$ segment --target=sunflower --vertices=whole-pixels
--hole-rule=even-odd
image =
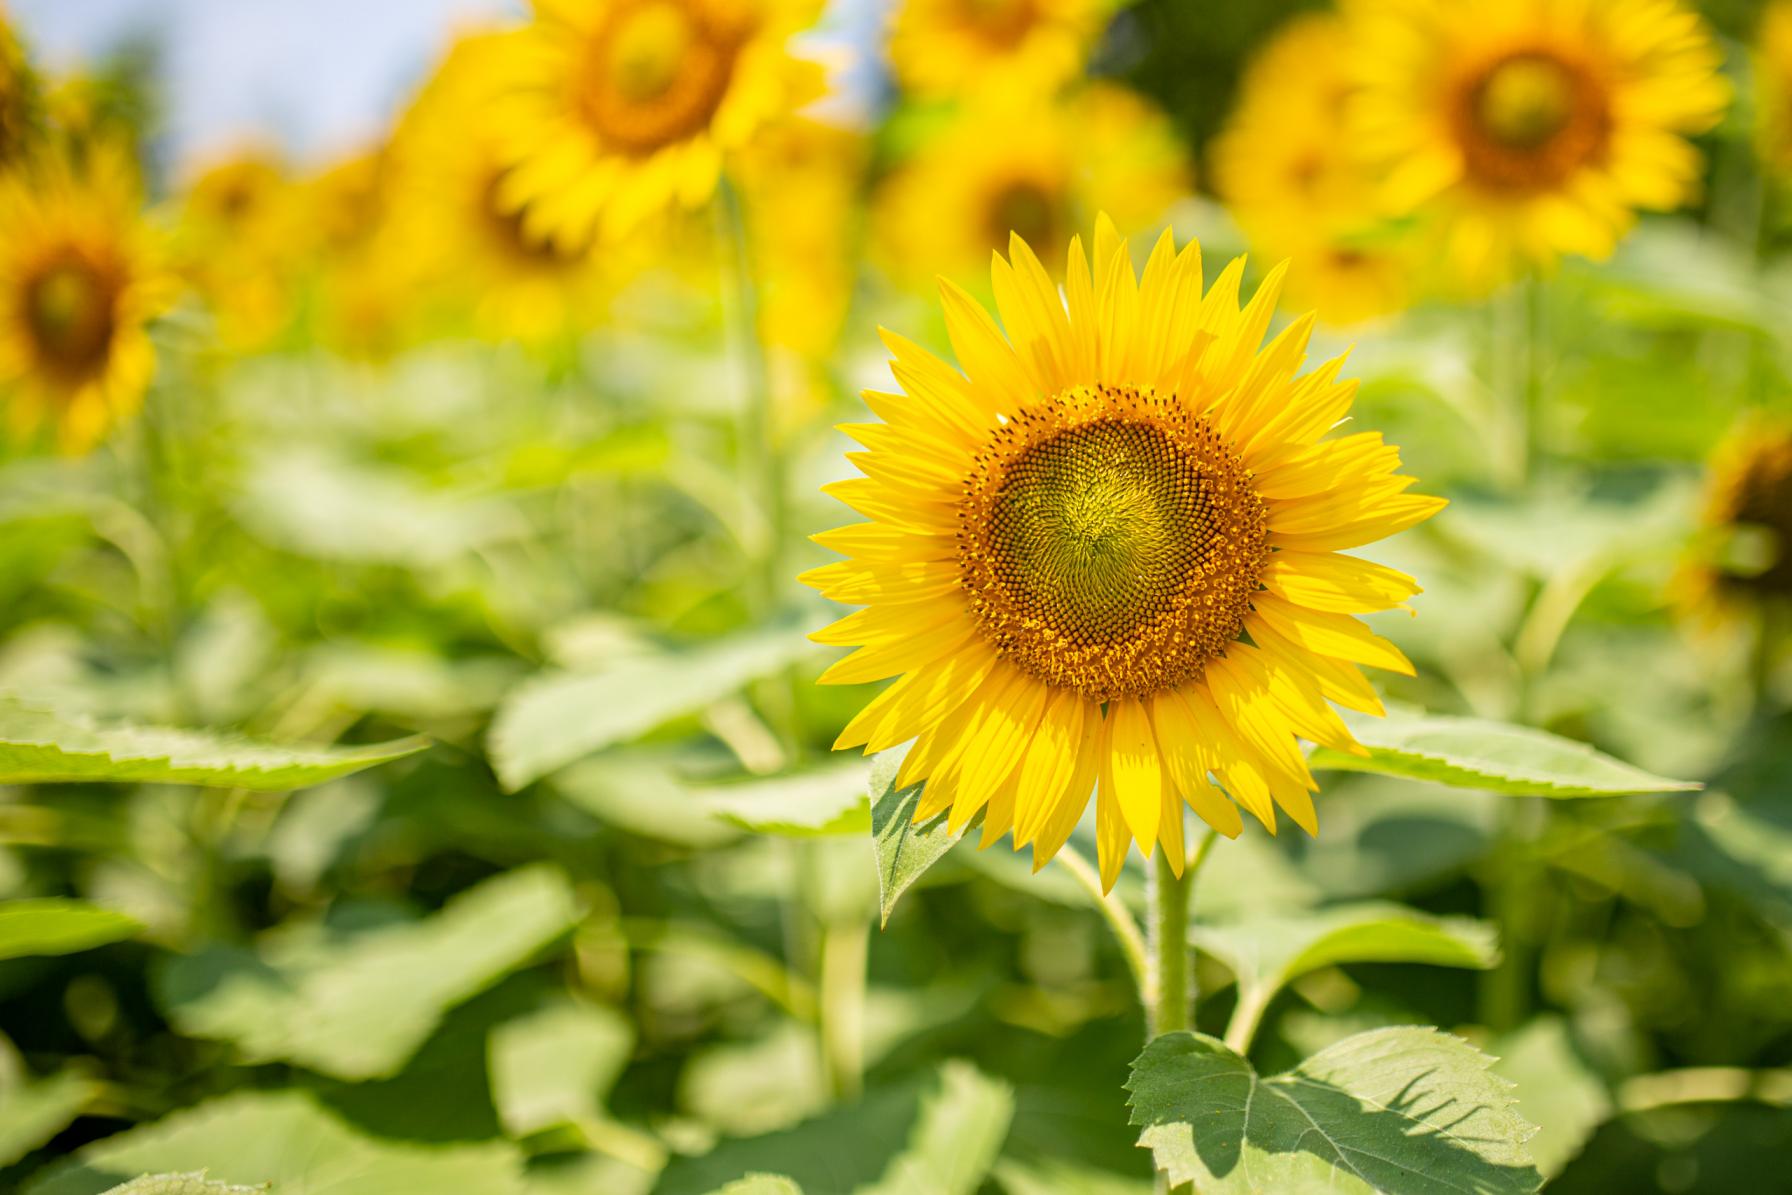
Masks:
[[[39,87],[24,50],[10,23],[4,3],[0,3],[0,165],[15,161],[38,130],[41,117]]]
[[[787,41],[817,15],[814,0],[535,0],[536,20],[506,44],[509,53],[492,61],[507,167],[499,200],[508,211],[521,211],[528,233],[572,251],[596,238],[614,240],[667,208],[701,206],[713,194],[726,156],[746,146],[763,125],[819,97],[825,88],[821,65],[792,56]]]
[[[1233,113],[1211,147],[1216,189],[1256,249],[1274,258],[1291,258],[1302,263],[1298,275],[1290,279],[1286,297],[1291,305],[1314,308],[1328,323],[1350,323],[1401,310],[1409,303],[1414,262],[1410,238],[1384,220],[1373,197],[1374,181],[1352,150],[1344,112],[1355,89],[1347,56],[1335,52],[1348,32],[1339,16],[1315,13],[1289,20],[1247,68]]]
[[[1711,457],[1700,534],[1674,582],[1674,602],[1697,623],[1713,627],[1742,612],[1792,605],[1792,422],[1757,415],[1744,421],[1718,447]]]
[[[1147,857],[1161,840],[1173,865],[1183,863],[1182,803],[1228,836],[1241,831],[1240,804],[1274,832],[1277,808],[1315,833],[1314,784],[1295,737],[1361,752],[1329,702],[1376,714],[1382,707],[1357,665],[1412,672],[1402,653],[1351,616],[1400,606],[1419,589],[1410,576],[1342,553],[1425,520],[1443,500],[1408,493],[1396,450],[1374,432],[1324,439],[1348,412],[1356,386],[1339,378],[1340,360],[1297,378],[1313,318],[1301,318],[1260,349],[1286,270],[1276,268],[1245,307],[1237,304],[1243,259],[1232,262],[1203,297],[1198,245],[1176,252],[1166,232],[1137,279],[1125,243],[1105,218],[1096,224],[1092,270],[1078,239],[1070,247],[1063,294],[1022,239],[993,264],[994,290],[1007,333],[958,286],[941,283],[946,327],[966,376],[904,339],[886,333],[900,393],[865,395],[881,422],[845,428],[869,450],[851,457],[866,475],[826,489],[871,520],[814,537],[849,558],[803,575],[824,597],[866,606],[813,637],[859,648],[823,674],[824,683],[860,683],[901,676],[848,725],[835,746],[880,751],[912,739],[897,782],[926,782],[916,820],[947,814],[954,828],[983,812],[985,845],[1008,833],[1043,866],[1065,842],[1095,786],[1101,875],[1111,887],[1133,841]]]
[[[182,276],[205,301],[214,318],[219,341],[227,351],[242,353],[265,349],[288,327],[295,312],[295,276],[305,268],[309,241],[302,193],[277,155],[258,148],[246,148],[216,159],[199,168],[180,197],[177,225],[177,261]]]
[[[874,198],[873,227],[876,255],[886,272],[908,285],[930,284],[937,274],[960,275],[986,268],[991,254],[1006,248],[1012,231],[1049,259],[1061,260],[1072,231],[1104,210],[1123,232],[1135,232],[1160,222],[1171,204],[1188,193],[1194,181],[1188,155],[1166,116],[1138,94],[1116,84],[1094,83],[1058,98],[995,95],[963,108],[884,180]]]
[[[135,168],[123,151],[95,147],[78,167],[62,156],[32,158],[0,176],[0,310],[0,387],[16,430],[26,434],[45,422],[53,424],[62,450],[78,453],[92,446],[112,422],[136,409],[154,371],[154,351],[145,326],[174,296],[171,276],[165,271],[159,241],[142,220]]]
[[[1700,157],[1686,136],[1711,128],[1729,99],[1717,48],[1697,14],[1669,0],[1357,0],[1350,7],[1355,39],[1350,49],[1362,85],[1352,113],[1363,150],[1386,179],[1384,198],[1395,211],[1424,213],[1441,239],[1444,264],[1465,289],[1486,289],[1523,266],[1546,266],[1562,253],[1607,257],[1641,209],[1669,210],[1691,198],[1699,185]]]
[[[888,50],[893,71],[904,91],[930,98],[1019,90],[1046,93],[1080,73],[1112,7],[1102,0],[902,0],[893,18]]]
[[[1756,111],[1756,145],[1763,162],[1780,174],[1792,173],[1792,0],[1774,0],[1763,11],[1753,56]]]
[[[516,34],[483,32],[459,38],[401,120],[393,144],[394,207],[403,213],[401,239],[412,261],[447,308],[438,314],[467,319],[476,335],[489,339],[542,343],[595,320],[604,300],[602,277],[591,248],[556,241],[532,229],[531,209],[515,210],[500,197],[513,169],[506,164],[501,130],[491,114],[499,76],[493,64],[508,52]]]

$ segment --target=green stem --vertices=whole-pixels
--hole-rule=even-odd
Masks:
[[[1150,1005],[1150,975],[1146,944],[1142,930],[1122,900],[1112,892],[1103,892],[1098,872],[1077,849],[1067,844],[1059,852],[1056,858],[1087,892],[1093,905],[1110,927],[1126,961],[1142,1006]]]
[[[784,467],[774,424],[768,364],[759,332],[758,285],[744,209],[738,189],[725,177],[717,191],[727,251],[728,285],[725,294],[725,313],[732,353],[741,364],[743,396],[739,425],[739,453],[745,497],[762,512],[765,541],[757,546],[753,593],[756,613],[763,617],[774,607],[783,581],[783,552],[787,519],[784,498]]]
[[[1147,1005],[1147,1038],[1191,1027],[1191,992],[1188,935],[1189,896],[1195,873],[1193,867],[1184,867],[1179,877],[1166,852],[1160,850],[1153,858],[1150,888],[1150,955],[1152,962],[1151,998]]]
[[[836,1102],[851,1102],[861,1094],[864,1059],[864,1016],[869,933],[869,925],[863,920],[833,924],[824,929],[820,949],[820,1014],[819,1037],[829,1090]]]

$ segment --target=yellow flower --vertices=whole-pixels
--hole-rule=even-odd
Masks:
[[[61,156],[31,158],[0,176],[0,322],[0,387],[15,429],[24,434],[47,422],[54,426],[62,450],[78,453],[91,447],[113,422],[137,409],[154,372],[155,354],[145,326],[175,295],[158,240],[142,219],[135,169],[123,152],[95,146],[78,168]]]
[[[926,782],[916,820],[947,814],[954,827],[983,811],[985,845],[1008,833],[1043,866],[1065,842],[1095,788],[1103,883],[1111,886],[1133,841],[1147,857],[1161,840],[1174,866],[1183,862],[1182,803],[1223,834],[1239,833],[1241,805],[1274,832],[1277,807],[1315,833],[1314,785],[1295,737],[1360,752],[1329,702],[1376,714],[1382,707],[1357,665],[1412,672],[1403,654],[1352,616],[1399,606],[1419,590],[1409,576],[1343,553],[1429,518],[1443,500],[1408,493],[1396,449],[1371,432],[1324,438],[1347,415],[1355,390],[1335,361],[1297,378],[1313,319],[1305,316],[1260,348],[1283,282],[1279,267],[1240,310],[1241,260],[1232,262],[1203,296],[1199,246],[1176,252],[1166,232],[1137,279],[1125,244],[1105,218],[1096,225],[1092,268],[1073,241],[1062,292],[1019,237],[994,265],[994,290],[1006,333],[961,288],[941,283],[947,329],[965,376],[903,338],[886,334],[900,393],[865,395],[881,422],[845,428],[869,450],[852,456],[865,475],[826,489],[871,520],[815,537],[850,558],[804,575],[828,598],[867,606],[814,636],[821,643],[862,645],[821,677],[827,683],[860,683],[901,676],[850,723],[835,746],[881,751],[913,738],[898,783]]]
[[[923,97],[965,96],[1017,89],[1048,92],[1080,72],[1112,9],[1104,0],[902,0],[893,19],[889,48],[893,71],[904,90]]]
[[[1006,248],[1010,233],[1017,233],[1048,260],[1061,260],[1072,231],[1105,210],[1123,232],[1132,233],[1155,225],[1193,185],[1187,153],[1167,118],[1139,95],[1115,84],[1093,83],[1063,98],[996,96],[961,110],[885,180],[873,202],[876,257],[891,275],[909,285],[929,284],[937,274],[960,275],[985,269],[992,253]]]
[[[822,67],[790,55],[787,41],[815,17],[813,0],[536,0],[536,20],[506,45],[509,52],[491,64],[499,77],[500,121],[510,173],[504,179],[500,200],[511,211],[523,210],[528,233],[569,249],[582,248],[594,238],[615,240],[658,212],[704,205],[714,191],[726,156],[747,146],[761,126],[817,98],[823,91]]]
[[[338,352],[358,358],[382,361],[407,344],[416,312],[421,279],[414,254],[397,233],[411,214],[395,211],[390,148],[382,145],[344,157],[300,185],[304,230],[313,243],[313,330],[320,341]]]
[[[1757,415],[1747,419],[1712,453],[1700,534],[1673,582],[1675,604],[1697,623],[1713,627],[1745,612],[1792,602],[1792,422]]]
[[[1792,173],[1792,0],[1775,0],[1763,11],[1753,58],[1756,106],[1756,144],[1763,161],[1771,168],[1782,173]]]
[[[533,229],[531,208],[519,212],[506,204],[501,196],[512,171],[506,164],[501,130],[492,117],[493,90],[500,78],[492,63],[505,53],[516,34],[477,33],[459,39],[401,121],[394,142],[395,207],[402,212],[402,239],[418,269],[434,282],[434,295],[469,317],[474,333],[492,340],[516,339],[539,343],[594,322],[602,312],[602,276],[589,247],[562,244]]]
[[[39,87],[24,50],[9,21],[4,5],[0,3],[0,166],[17,160],[38,130],[40,101]]]
[[[1337,52],[1347,33],[1343,21],[1334,14],[1309,14],[1287,22],[1252,62],[1241,84],[1240,96],[1226,127],[1211,146],[1216,188],[1255,248],[1273,258],[1294,258],[1301,267],[1290,280],[1285,300],[1296,308],[1313,308],[1327,322],[1345,324],[1394,312],[1408,305],[1415,262],[1409,239],[1383,221],[1374,196],[1375,181],[1353,152],[1344,113],[1355,89],[1348,56]]]
[[[1396,212],[1423,212],[1442,241],[1443,266],[1467,289],[1485,289],[1524,265],[1547,266],[1565,252],[1603,259],[1628,229],[1638,209],[1671,209],[1693,196],[1699,184],[1700,157],[1686,137],[1715,125],[1728,99],[1728,85],[1718,73],[1719,53],[1698,15],[1672,0],[1358,0],[1349,7],[1356,38],[1348,50],[1363,84],[1353,112],[1363,150],[1386,179],[1384,197]]]
[[[305,227],[303,197],[276,156],[258,149],[245,149],[215,160],[201,168],[178,201],[177,252],[179,273],[205,301],[215,321],[217,338],[225,350],[242,353],[264,349],[290,324],[295,309],[296,275],[305,264],[309,239]]]

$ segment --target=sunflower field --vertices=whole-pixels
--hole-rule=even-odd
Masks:
[[[46,47],[86,0],[0,0],[0,1191],[32,1195],[1495,1195],[1792,1192],[1792,0],[1264,0],[497,0],[437,5],[362,144],[307,151],[276,121],[231,143],[180,136],[168,100],[206,52],[171,53],[173,0],[130,0],[147,34],[75,57]],[[392,6],[195,4],[317,27],[343,47]],[[291,49],[316,104],[334,99],[334,61]]]

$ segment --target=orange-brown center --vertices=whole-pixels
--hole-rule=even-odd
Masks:
[[[586,45],[577,97],[583,117],[605,143],[631,155],[644,156],[664,146],[690,137],[707,127],[727,93],[740,49],[750,31],[726,20],[690,0],[623,0],[608,13]]]
[[[1605,88],[1586,66],[1544,50],[1528,50],[1504,55],[1463,80],[1450,116],[1469,179],[1491,190],[1525,192],[1558,186],[1582,167],[1603,157],[1609,142],[1612,121]]]

